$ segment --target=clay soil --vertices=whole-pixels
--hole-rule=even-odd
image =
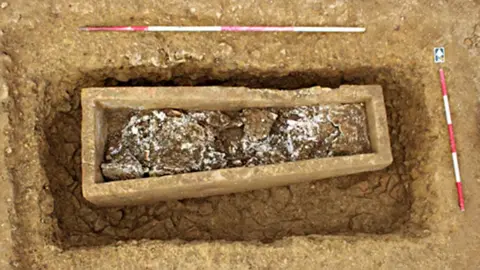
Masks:
[[[124,0],[108,1],[37,1],[15,0],[0,5],[0,99],[2,106],[0,117],[0,177],[0,269],[98,269],[113,268],[136,269],[215,268],[228,269],[297,268],[478,269],[480,246],[480,179],[478,173],[480,137],[478,99],[480,88],[480,3],[476,1],[315,1],[159,1],[140,3]],[[160,203],[154,205],[118,208],[97,208],[81,196],[80,89],[85,87],[171,85],[219,85],[277,89],[284,91],[317,85],[334,88],[344,84],[381,84],[384,90],[394,161],[392,165],[380,171],[244,193]],[[365,34],[213,33],[79,33],[76,28],[85,24],[180,25],[359,25],[368,27]],[[438,65],[433,64],[432,49],[437,46],[446,46],[446,62],[443,66],[446,72],[466,199],[466,213],[458,212],[449,147],[438,80]]]

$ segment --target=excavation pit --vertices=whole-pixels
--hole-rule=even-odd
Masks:
[[[168,240],[179,239],[189,241],[196,240],[259,241],[267,243],[289,236],[355,234],[359,233],[382,234],[410,232],[412,197],[410,170],[412,166],[404,161],[421,158],[423,137],[418,135],[425,122],[417,121],[418,125],[410,125],[412,112],[422,110],[423,96],[417,90],[418,85],[404,74],[385,68],[362,68],[343,71],[318,70],[314,72],[293,72],[286,75],[273,72],[224,74],[186,66],[171,74],[153,73],[147,69],[109,70],[92,71],[71,89],[69,99],[56,105],[48,99],[44,102],[53,105],[52,110],[44,112],[42,142],[39,149],[42,156],[41,163],[49,180],[43,187],[53,198],[51,237],[55,244],[65,248],[109,245],[118,241],[149,239]],[[81,135],[82,109],[80,101],[80,90],[88,87],[175,86],[206,86],[268,88],[283,92],[319,85],[337,89],[342,84],[366,85],[377,84],[382,85],[387,113],[389,131],[392,144],[393,164],[382,170],[284,186],[194,199],[174,200],[146,205],[119,207],[99,207],[86,200],[82,194],[81,145]],[[119,81],[115,79],[119,74],[130,79]],[[194,80],[181,74],[196,74]],[[135,77],[137,74],[150,74],[143,77]],[[44,220],[50,225],[48,215]],[[415,114],[416,120],[422,118]]]
[[[5,128],[0,135],[2,174],[0,198],[1,226],[0,268],[37,269],[143,269],[252,268],[299,269],[311,267],[341,269],[386,268],[466,268],[479,262],[475,252],[475,225],[479,219],[474,212],[478,190],[474,168],[478,159],[474,152],[479,138],[475,120],[468,118],[477,108],[475,86],[475,48],[461,41],[473,40],[477,13],[473,2],[443,4],[453,12],[446,14],[442,8],[433,10],[434,16],[425,16],[430,2],[402,4],[338,1],[332,5],[308,1],[291,5],[279,1],[261,6],[230,2],[153,2],[135,6],[124,2],[55,1],[55,6],[19,0],[2,9],[3,19],[0,60],[1,97],[10,97],[2,103]],[[346,85],[382,85],[387,114],[393,163],[381,170],[263,189],[192,199],[174,200],[139,206],[97,207],[82,196],[81,149],[81,89],[90,87],[205,86],[264,88],[286,91],[317,86],[336,88]],[[207,25],[216,23],[253,25],[260,24],[287,25],[292,22],[299,25],[318,24],[367,25],[368,31],[362,34],[235,33],[78,33],[77,26],[84,24],[122,24],[135,24]],[[427,48],[432,40],[441,40],[450,52],[446,69],[453,118],[457,128],[459,157],[466,188],[467,212],[458,213],[451,160],[437,70],[433,68],[431,50]]]
[[[286,91],[259,89],[216,87],[105,88],[84,89],[82,93],[82,148],[83,194],[86,199],[99,206],[115,206],[149,204],[161,201],[210,196],[280,186],[338,176],[382,169],[392,162],[386,114],[381,86],[342,86],[337,90],[314,88]],[[368,127],[368,134],[373,152],[360,154],[325,158],[319,158],[261,166],[233,168],[156,177],[141,178],[124,181],[105,182],[100,167],[104,160],[105,144],[108,136],[109,122],[105,116],[106,111],[126,109],[135,110],[177,109],[188,110],[232,111],[247,108],[283,108],[329,104],[353,104],[365,104]]]

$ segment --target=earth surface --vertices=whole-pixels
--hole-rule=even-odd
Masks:
[[[299,269],[327,268],[344,269],[478,269],[480,265],[480,220],[479,129],[480,53],[480,1],[349,1],[345,0],[267,1],[141,1],[114,0],[85,1],[71,0],[42,1],[8,0],[0,2],[0,150],[0,269],[99,269],[112,268],[135,269]],[[81,127],[80,89],[84,87],[218,85],[279,89],[285,91],[317,85],[334,88],[343,84],[380,84],[384,89],[394,161],[392,165],[381,171],[250,192],[124,208],[99,208],[88,203],[81,195],[80,131]],[[78,27],[86,25],[125,25],[275,25],[366,26],[366,33],[344,34],[280,33],[80,33]],[[466,212],[460,212],[457,205],[450,150],[438,75],[439,67],[445,69],[466,201]],[[446,47],[446,63],[433,64],[433,47]]]

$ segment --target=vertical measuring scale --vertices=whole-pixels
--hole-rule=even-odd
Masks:
[[[447,89],[444,69],[440,68],[439,70],[439,74],[442,93],[444,105],[446,120],[448,129],[449,139],[451,150],[454,171],[457,193],[458,199],[458,203],[461,211],[465,211],[465,206],[462,185],[457,152],[452,121]],[[439,47],[434,49],[434,63],[445,63],[445,51],[443,47]]]

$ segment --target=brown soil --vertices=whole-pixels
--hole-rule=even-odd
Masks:
[[[477,168],[480,160],[477,98],[480,87],[478,35],[480,10],[478,1],[413,1],[381,3],[373,1],[354,2],[336,1],[275,2],[169,1],[135,4],[130,1],[72,1],[37,2],[17,0],[0,10],[0,96],[3,125],[8,114],[9,129],[0,135],[0,147],[5,148],[6,163],[1,175],[0,190],[8,190],[11,182],[14,194],[1,194],[0,211],[8,207],[9,220],[1,222],[2,244],[1,264],[25,269],[104,268],[269,268],[407,268],[477,268],[480,234],[478,230],[480,201]],[[391,166],[381,171],[251,192],[125,208],[96,208],[81,197],[80,119],[80,89],[84,87],[152,85],[234,85],[288,90],[316,85],[335,87],[343,84],[380,84],[384,88],[394,160]],[[242,34],[78,33],[75,27],[90,24],[161,24],[206,25],[210,24],[339,25],[367,25],[365,34],[323,34],[252,33]],[[436,67],[432,62],[432,48],[441,45],[446,47],[446,69],[468,209],[461,215],[457,209],[449,149]],[[154,239],[123,243],[118,240]],[[197,242],[164,241],[175,239]],[[245,241],[240,243],[214,240]]]

